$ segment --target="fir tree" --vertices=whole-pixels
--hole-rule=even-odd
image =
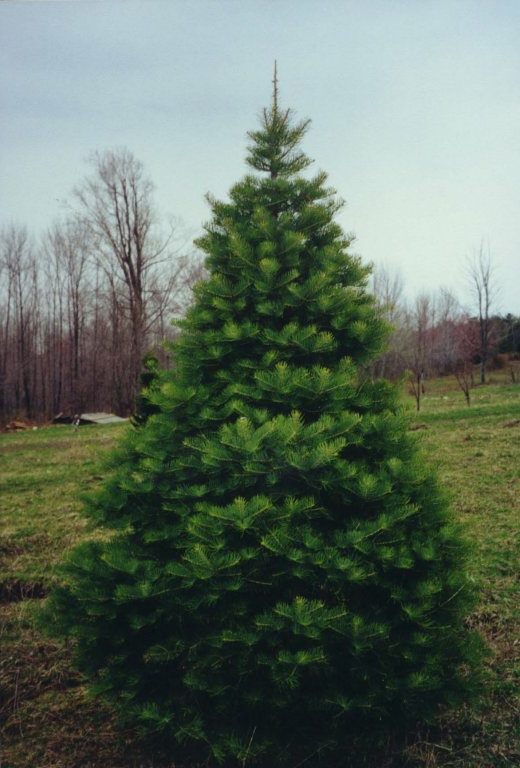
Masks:
[[[139,391],[136,397],[135,402],[134,412],[132,416],[132,424],[136,427],[142,426],[153,413],[157,413],[159,409],[152,401],[152,392],[159,386],[160,378],[160,373],[159,362],[157,358],[153,353],[149,352],[144,357],[142,363],[142,368],[139,381]]]
[[[185,745],[191,758],[230,765],[317,763],[348,765],[348,755],[364,733],[373,738],[464,700],[473,679],[469,672],[479,651],[463,624],[474,597],[464,571],[466,549],[435,478],[412,437],[395,388],[385,382],[363,378],[363,365],[381,350],[386,330],[366,289],[368,271],[350,251],[351,241],[333,219],[341,204],[326,185],[326,174],[301,175],[311,162],[299,148],[308,122],[294,123],[290,110],[280,110],[276,96],[251,139],[247,161],[254,171],[231,189],[229,203],[210,199],[212,218],[198,244],[205,253],[209,279],[199,284],[174,349],[176,365],[149,394],[157,411],[129,435],[113,460],[113,475],[88,512],[115,535],[75,548],[65,566],[63,585],[53,593],[47,615],[60,631],[76,638],[77,660],[96,692],[116,703],[125,719],[178,745]]]

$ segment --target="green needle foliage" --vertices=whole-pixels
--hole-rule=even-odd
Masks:
[[[176,370],[163,373],[147,393],[153,404],[114,457],[112,477],[87,511],[114,535],[76,548],[65,565],[63,584],[52,595],[47,616],[60,631],[76,639],[78,665],[91,678],[93,691],[116,703],[124,719],[175,745],[175,757],[184,744],[191,760],[231,765],[345,764],[353,750],[466,699],[480,650],[463,623],[474,601],[465,573],[466,549],[436,481],[412,437],[393,385],[363,377],[363,366],[381,349],[387,332],[366,289],[367,269],[349,251],[351,241],[333,219],[340,206],[322,172],[310,179],[300,175],[311,161],[298,149],[308,122],[294,123],[290,111],[280,111],[276,99],[251,137],[247,161],[255,172],[232,187],[229,203],[211,199],[212,217],[197,245],[207,254],[208,279],[199,285],[174,350]]]
[[[152,353],[148,353],[144,358],[142,362],[142,370],[140,376],[140,390],[137,394],[134,411],[132,418],[132,422],[135,427],[142,426],[153,413],[157,413],[159,409],[152,401],[149,391],[158,383],[160,376],[159,363],[156,357]]]

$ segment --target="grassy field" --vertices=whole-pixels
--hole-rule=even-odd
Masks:
[[[174,768],[174,755],[160,757],[139,743],[132,733],[118,731],[112,713],[88,698],[82,678],[70,666],[70,647],[41,636],[34,627],[34,610],[45,597],[54,578],[53,568],[72,544],[92,534],[81,515],[81,492],[97,487],[103,480],[102,457],[118,439],[124,426],[84,426],[75,434],[70,427],[54,427],[0,435],[0,504],[1,526],[0,551],[0,722],[3,729],[0,768]],[[519,678],[520,635],[519,553],[520,509],[520,385],[492,384],[472,390],[472,406],[468,408],[455,382],[445,379],[428,384],[420,413],[414,417],[414,425],[453,500],[453,507],[476,546],[471,566],[472,574],[482,585],[481,603],[470,621],[484,634],[491,651],[488,662],[489,682],[480,707],[447,714],[435,728],[412,734],[406,744],[390,745],[385,756],[362,764],[374,768],[502,768],[520,765],[519,732],[520,713]]]

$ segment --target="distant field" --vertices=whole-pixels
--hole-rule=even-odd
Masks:
[[[103,481],[103,456],[115,443],[126,426],[84,426],[76,433],[69,427],[52,427],[0,436],[0,647],[0,720],[3,732],[0,768],[175,768],[174,756],[152,758],[131,733],[117,731],[112,714],[87,698],[82,678],[70,667],[70,648],[40,635],[33,626],[33,613],[54,580],[53,568],[74,543],[92,534],[81,514],[81,493],[95,488]],[[520,765],[519,733],[520,711],[520,586],[520,386],[496,383],[472,389],[472,406],[468,408],[455,382],[447,379],[428,383],[420,414],[413,415],[417,433],[452,498],[453,508],[476,546],[470,573],[482,584],[482,602],[470,621],[483,632],[490,647],[488,690],[478,711],[449,713],[436,728],[411,735],[408,745],[394,746],[383,760],[362,763],[369,768],[497,768]]]

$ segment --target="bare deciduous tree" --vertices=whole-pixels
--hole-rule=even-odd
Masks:
[[[56,389],[60,391],[64,385],[67,407],[75,412],[82,412],[85,397],[84,344],[84,333],[87,320],[87,313],[89,286],[90,245],[88,235],[80,221],[71,218],[63,222],[56,223],[46,235],[43,242],[43,250],[46,256],[48,291],[52,299],[52,306],[58,305],[53,312],[53,327],[58,323],[59,345],[56,351],[60,365],[60,384]],[[65,380],[63,371],[67,371]]]
[[[400,272],[393,272],[386,266],[373,267],[372,276],[372,291],[382,316],[388,322],[392,329],[387,341],[386,348],[372,365],[372,375],[379,377],[387,377],[394,378],[401,374],[403,365],[403,348],[405,344],[406,328],[405,330],[404,285]]]
[[[5,318],[2,331],[3,341],[3,350],[0,363],[3,389],[2,404],[4,409],[8,407],[16,412],[25,412],[28,416],[32,415],[33,409],[37,329],[38,293],[38,279],[36,260],[26,227],[11,225],[0,232],[0,261],[5,277]]]
[[[452,372],[459,358],[457,325],[460,317],[460,308],[458,300],[453,292],[445,287],[441,287],[435,296],[436,312],[435,351],[435,366],[436,372],[442,375]]]
[[[472,370],[471,364],[466,360],[461,360],[460,364],[455,369],[455,377],[460,388],[464,395],[466,403],[469,407],[471,404]]]
[[[409,378],[411,390],[416,402],[417,411],[420,410],[422,396],[425,390],[424,379],[434,360],[435,346],[436,307],[434,299],[426,294],[422,294],[416,298],[413,309],[408,318],[409,338],[408,360]]]
[[[473,294],[478,314],[478,319],[480,332],[479,345],[480,369],[480,384],[486,384],[487,367],[491,350],[492,330],[491,308],[495,295],[495,288],[492,261],[489,247],[482,242],[478,251],[468,260],[467,269],[469,284]]]
[[[79,204],[79,214],[90,235],[110,291],[112,309],[116,308],[119,322],[125,316],[130,324],[128,365],[123,373],[130,384],[126,409],[131,409],[138,386],[142,358],[146,350],[148,333],[155,320],[163,316],[176,288],[182,283],[181,273],[188,268],[188,258],[171,252],[175,234],[173,228],[167,237],[158,238],[152,198],[153,184],[145,174],[142,164],[126,148],[117,151],[98,153],[93,157],[94,173],[75,189],[75,196]]]

